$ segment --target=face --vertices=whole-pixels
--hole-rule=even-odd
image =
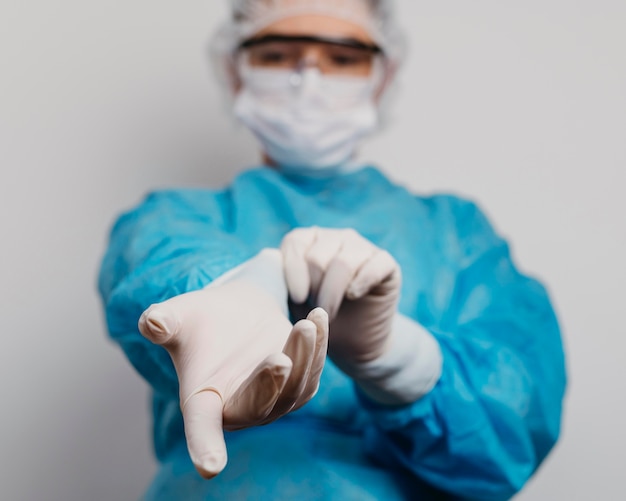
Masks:
[[[316,171],[347,165],[354,156],[358,142],[376,129],[378,122],[377,104],[392,71],[383,54],[365,28],[354,23],[327,15],[302,14],[277,21],[242,42],[233,61],[233,68],[236,116],[261,140],[266,164],[299,171]],[[366,2],[355,2],[364,8]],[[319,71],[308,71],[311,67]]]

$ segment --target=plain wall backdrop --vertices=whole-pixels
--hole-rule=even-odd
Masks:
[[[140,497],[155,470],[150,447],[149,391],[116,346],[108,341],[94,283],[110,225],[119,212],[138,202],[149,189],[173,186],[220,186],[257,159],[257,144],[232,118],[206,58],[209,35],[226,14],[226,2],[213,0],[4,1],[0,1],[0,292],[2,409],[0,413],[0,498],[4,500],[128,500]],[[399,0],[398,7],[411,49],[389,112],[390,126],[366,144],[362,153],[416,192],[451,191],[477,200],[511,243],[519,267],[547,283],[562,322],[570,375],[562,441],[518,500],[529,501],[624,500],[626,381],[624,312],[626,272],[625,184],[626,148],[626,3],[622,0],[430,1]]]

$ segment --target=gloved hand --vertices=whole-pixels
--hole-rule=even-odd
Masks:
[[[329,355],[341,368],[349,373],[352,367],[378,358],[386,351],[400,294],[401,274],[398,265],[389,253],[379,248],[351,229],[327,229],[314,227],[295,229],[285,236],[281,245],[284,263],[285,277],[291,300],[297,304],[304,304],[309,298],[311,303],[327,311],[331,325],[331,335],[329,339]]]
[[[422,326],[397,312],[401,286],[401,274],[399,266],[390,254],[376,246],[351,229],[328,229],[314,227],[295,229],[285,236],[281,245],[287,287],[293,303],[319,306],[328,312],[330,323],[328,354],[341,370],[354,379],[365,393],[380,403],[391,405],[411,403],[432,389],[441,372],[441,355],[437,342]]]
[[[303,405],[316,393],[325,360],[328,330],[328,317],[322,309],[311,311],[307,318],[292,326],[276,296],[247,278],[245,272],[219,285],[180,295],[148,308],[139,321],[140,332],[149,340],[166,348],[172,358],[179,380],[181,404],[189,453],[194,464],[203,477],[211,478],[221,472],[228,460],[222,429],[233,430],[268,423]]]

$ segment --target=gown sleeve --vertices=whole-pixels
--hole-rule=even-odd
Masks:
[[[98,285],[104,304],[106,319],[111,337],[120,344],[134,367],[150,384],[155,392],[165,398],[177,399],[178,383],[174,367],[168,354],[162,347],[154,345],[140,335],[137,325],[140,315],[150,304],[160,302],[177,295],[206,286],[214,279],[251,257],[252,252],[228,230],[228,193],[197,192],[180,190],[159,192],[149,195],[139,206],[120,217],[111,231],[109,246],[102,263]]]
[[[433,201],[438,227],[447,229],[438,236],[438,251],[430,264],[434,271],[418,297],[415,318],[431,332],[439,342],[443,355],[443,368],[440,380],[431,392],[413,404],[395,408],[378,405],[359,392],[359,399],[372,420],[366,431],[366,448],[373,457],[391,467],[405,469],[436,487],[453,494],[456,499],[497,501],[509,499],[523,486],[552,448],[559,434],[562,402],[566,384],[564,356],[558,324],[545,289],[538,282],[519,273],[512,262],[508,246],[494,231],[480,210],[471,203],[448,197]]]

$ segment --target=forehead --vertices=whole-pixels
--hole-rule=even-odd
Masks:
[[[371,44],[374,41],[365,28],[346,20],[329,16],[316,14],[301,14],[279,20],[267,26],[255,34],[254,38],[270,35],[299,36],[314,36],[331,38],[352,39]]]

